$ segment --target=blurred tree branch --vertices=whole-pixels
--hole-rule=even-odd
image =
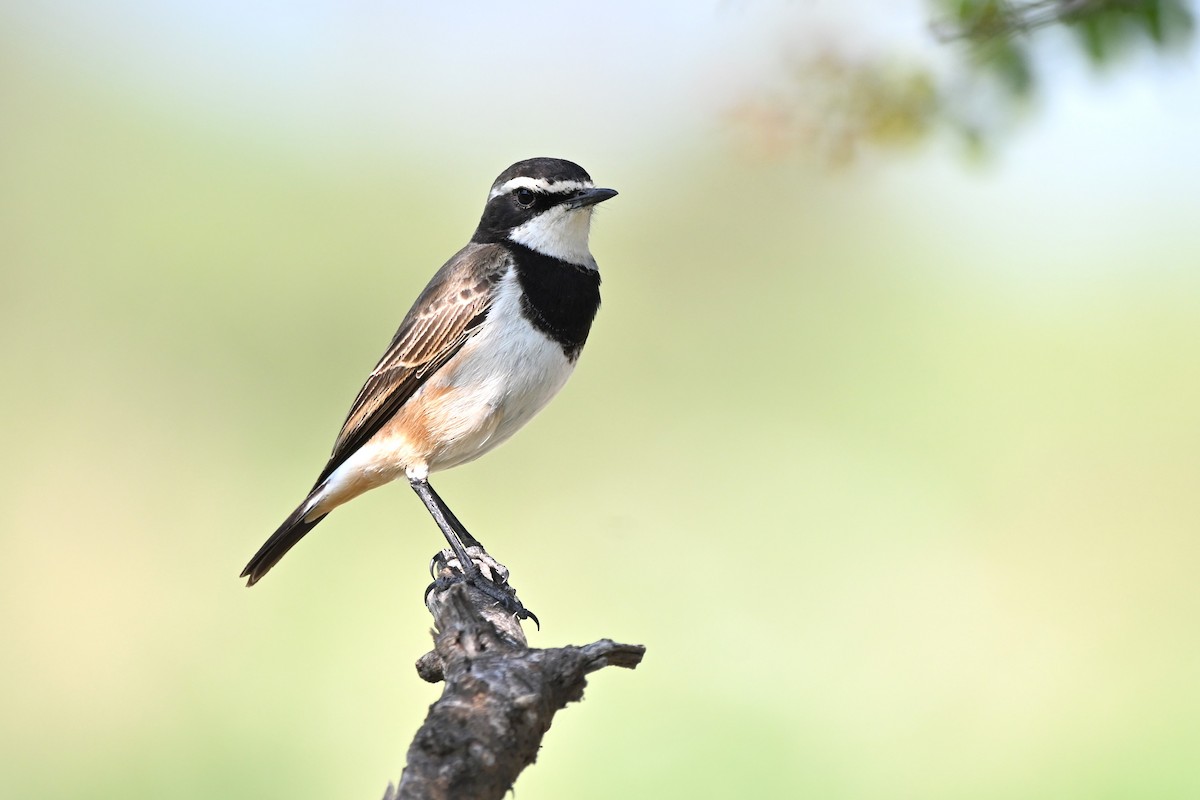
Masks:
[[[522,770],[535,761],[543,737],[557,711],[582,698],[586,675],[607,666],[637,667],[645,652],[644,646],[619,644],[606,639],[581,647],[572,646],[542,650],[529,648],[517,617],[499,607],[494,599],[467,583],[438,580],[427,592],[426,603],[436,622],[435,649],[417,661],[418,675],[431,682],[446,681],[442,696],[432,707],[408,750],[407,763],[398,786],[389,786],[383,800],[450,798],[457,800],[502,800]],[[507,571],[482,552],[479,566],[503,577],[496,583],[508,591]],[[442,558],[439,578],[452,578],[458,562]]]
[[[1141,30],[1155,42],[1163,45],[1169,36],[1184,30],[1190,31],[1192,23],[1191,12],[1181,0],[1028,0],[1024,2],[1007,2],[1003,0],[942,0],[943,5],[948,6],[947,15],[933,23],[933,29],[944,42],[959,39],[981,42],[1028,33],[1055,24],[1077,25],[1082,29],[1096,29],[1101,40],[1121,29]]]
[[[892,148],[920,143],[942,129],[956,133],[975,153],[981,153],[1023,114],[1039,83],[1034,45],[1055,30],[1065,31],[1095,69],[1106,68],[1139,46],[1163,53],[1189,46],[1196,21],[1188,0],[931,0],[931,37],[944,48],[954,48],[952,68],[936,72],[931,65],[891,56],[852,59],[830,47],[790,63],[785,90],[770,96],[752,97],[732,110],[733,122],[749,133],[759,149],[771,157],[800,149],[835,164],[851,161],[865,145]]]

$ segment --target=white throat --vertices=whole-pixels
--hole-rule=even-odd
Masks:
[[[588,243],[592,210],[590,206],[569,210],[556,205],[509,232],[509,239],[545,255],[592,269],[597,268],[589,250]]]

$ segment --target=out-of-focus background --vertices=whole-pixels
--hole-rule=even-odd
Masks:
[[[1134,35],[1114,54],[1099,34],[1057,26],[1000,33],[1002,70],[982,76],[975,34],[942,19],[952,6],[913,2],[440,5],[46,1],[0,7],[0,366],[5,377],[0,534],[0,796],[16,798],[376,798],[400,772],[406,747],[439,689],[419,682],[410,664],[429,646],[425,564],[441,537],[407,487],[381,489],[338,511],[249,592],[236,573],[310,486],[355,392],[423,282],[471,233],[494,175],[533,154],[571,157],[622,195],[598,211],[592,243],[604,275],[604,306],[574,380],[544,414],[504,448],[435,482],[459,514],[510,568],[523,598],[544,620],[537,647],[612,638],[649,645],[641,668],[594,675],[585,701],[560,713],[518,797],[1125,798],[1200,797],[1200,269],[1200,59],[1184,37]]]

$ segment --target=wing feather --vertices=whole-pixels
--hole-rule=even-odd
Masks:
[[[335,443],[331,457],[317,480],[317,486],[382,428],[414,393],[454,355],[477,330],[487,316],[497,283],[508,266],[508,252],[498,245],[470,244],[448,261],[431,280],[405,317],[388,347],[355,399]]]

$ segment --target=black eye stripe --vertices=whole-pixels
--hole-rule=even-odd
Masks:
[[[521,209],[533,209],[544,210],[550,207],[572,200],[585,193],[586,189],[547,191],[524,187],[520,187],[511,191],[510,195]]]

